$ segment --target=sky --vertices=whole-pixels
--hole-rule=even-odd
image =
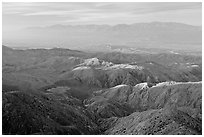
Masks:
[[[124,3],[120,2],[110,2],[106,3],[102,2],[97,3],[89,2],[82,3],[76,2],[77,3],[71,2],[58,2],[54,3],[48,2],[42,2],[30,3],[32,2],[24,3],[20,2],[16,3],[12,2],[7,3],[3,2],[2,5],[2,24],[3,32],[8,31],[20,29],[28,27],[41,26],[47,26],[59,24],[66,25],[78,25],[95,24],[99,25],[104,24],[114,25],[119,24],[129,24],[145,22],[152,22],[156,21],[163,22],[175,22],[184,23],[192,25],[202,25],[202,3],[200,2],[195,3],[191,2],[181,3],[177,2],[167,3],[168,2],[162,3],[155,2],[153,3],[147,2],[141,3],[143,2]]]

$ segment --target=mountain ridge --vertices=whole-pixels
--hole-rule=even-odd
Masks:
[[[37,26],[33,27],[28,27],[25,29],[29,29],[44,28],[58,28],[58,27],[63,29],[67,27],[81,27],[85,26],[90,27],[97,27],[95,26],[104,27],[114,27],[123,26],[127,26],[142,25],[140,26],[152,24],[153,25],[158,25],[162,24],[171,25],[171,24],[179,26],[185,25],[186,27],[188,26],[200,28],[203,26],[196,25],[192,25],[183,23],[175,22],[158,22],[154,21],[156,22],[147,22],[149,23],[143,22],[139,23],[125,24],[118,24],[112,25],[106,24],[98,25],[94,24],[80,25],[67,25],[57,24],[48,26],[38,27]]]
[[[91,50],[95,49],[91,46],[100,47],[101,44],[105,49],[105,45],[109,44],[114,45],[120,44],[126,46],[143,47],[143,46],[151,48],[156,47],[176,49],[185,49],[184,46],[192,50],[196,50],[201,49],[202,38],[202,32],[200,26],[193,26],[180,23],[173,23],[157,22],[152,23],[139,23],[128,25],[118,25],[114,26],[102,25],[93,25],[63,26],[54,26],[35,28],[26,29],[19,31],[22,33],[16,32],[7,36],[7,35],[3,36],[3,44],[9,43],[13,45],[12,43],[19,44],[23,41],[29,45],[42,45],[46,47],[50,47],[50,45],[61,45],[62,47],[66,47],[80,49],[88,50],[89,47]],[[193,49],[191,45],[195,46]],[[25,46],[23,43],[21,46]]]

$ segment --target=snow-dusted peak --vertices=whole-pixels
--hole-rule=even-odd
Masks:
[[[84,62],[84,64],[90,66],[91,65],[95,65],[93,66],[98,65],[100,65],[99,59],[97,58],[89,58],[91,59],[86,59]]]
[[[114,87],[111,88],[114,89],[115,89],[123,87],[127,87],[129,85],[123,84],[119,85],[118,85]]]
[[[170,53],[175,54],[180,54],[174,51],[170,51]]]
[[[191,67],[200,67],[197,65],[191,65]]]
[[[81,67],[77,67],[72,70],[73,71],[77,70],[81,70],[90,69],[90,67],[84,66],[79,66]]]
[[[187,68],[195,68],[200,66],[195,64],[190,65],[192,64],[188,64]],[[187,64],[187,63],[186,62],[186,64]]]
[[[174,84],[202,84],[202,81],[193,82],[189,81],[190,82],[177,82]]]
[[[134,65],[126,64],[116,64],[108,68],[111,69],[122,69],[120,68],[129,69],[134,69],[141,70],[144,68],[141,66]]]
[[[100,60],[97,58],[89,58],[91,59],[86,59],[85,58],[84,63],[80,64],[80,66],[97,66],[98,67],[103,66],[108,67],[114,64],[112,62],[108,62],[101,60]]]
[[[202,81],[196,82],[177,82],[173,81],[169,81],[167,82],[163,82],[159,83],[152,87],[160,87],[164,86],[177,85],[190,84],[202,84]]]
[[[134,86],[135,88],[139,90],[148,89],[149,88],[147,82],[143,82],[145,83],[140,83]]]
[[[101,65],[107,67],[112,66],[114,64],[112,62],[108,62],[102,61]]]
[[[99,68],[105,70],[123,69],[127,69],[140,70],[145,69],[141,66],[140,66],[129,64],[113,64],[112,62],[108,62],[101,60],[100,60],[97,58],[89,58],[91,59],[86,59],[85,58],[84,63],[77,65],[77,69],[82,69],[87,69],[86,65],[87,66]],[[83,66],[80,68],[79,67],[79,66]],[[76,70],[75,68],[74,70]]]
[[[166,82],[162,82],[155,85],[155,87],[164,86],[173,85],[177,83],[178,82],[172,81],[168,81]]]

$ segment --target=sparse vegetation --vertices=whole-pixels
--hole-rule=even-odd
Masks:
[[[94,53],[88,53],[63,49],[58,49],[14,50],[7,47],[3,46],[3,62],[2,97],[3,102],[2,107],[2,126],[3,134],[39,134],[43,135],[52,134],[118,134],[196,134],[202,134],[202,92],[201,88],[202,72],[202,67],[201,58],[197,56],[188,55],[154,54],[142,55],[118,53],[101,53],[97,55]]]

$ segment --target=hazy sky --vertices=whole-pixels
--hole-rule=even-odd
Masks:
[[[25,27],[38,26],[46,26],[58,24],[68,25],[98,24],[108,24],[112,25],[125,23],[128,24],[143,22],[163,21],[168,22],[179,22],[194,25],[202,25],[202,6],[201,2],[199,3],[177,3],[179,2],[171,3],[123,3],[120,2],[116,3],[60,3],[62,2],[54,3],[43,3],[3,3],[2,13],[3,23],[3,31],[6,31],[18,29]]]

